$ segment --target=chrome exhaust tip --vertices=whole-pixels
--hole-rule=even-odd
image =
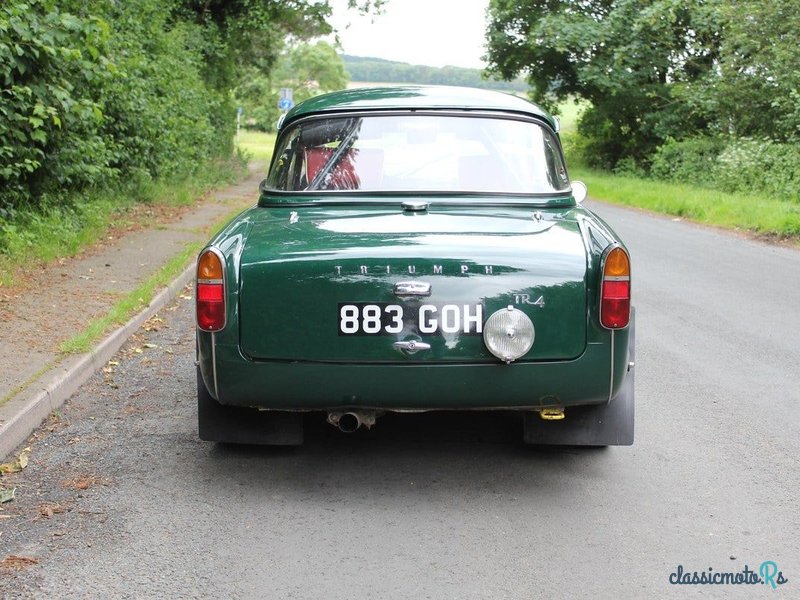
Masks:
[[[329,411],[327,417],[327,421],[345,433],[353,433],[364,425],[368,430],[374,425],[377,416],[375,411]]]
[[[337,425],[340,430],[345,433],[351,433],[359,429],[362,423],[360,417],[355,413],[349,412],[341,415],[338,421]]]

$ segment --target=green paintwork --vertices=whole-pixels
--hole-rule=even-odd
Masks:
[[[427,109],[442,110],[467,110],[494,111],[532,116],[545,120],[552,129],[556,128],[555,119],[537,105],[513,95],[479,89],[444,86],[400,86],[353,89],[334,92],[313,97],[297,105],[288,112],[281,125],[281,130],[295,120],[309,115],[351,111]]]
[[[218,362],[226,367],[219,372],[222,403],[246,406],[262,406],[278,409],[295,409],[316,410],[351,407],[391,409],[524,408],[602,403],[609,400],[609,344],[593,344],[580,358],[573,361],[526,363],[507,365],[499,363],[474,365],[454,364],[415,365],[347,364],[273,361],[257,362],[242,360],[237,347],[217,345]],[[628,353],[617,356],[618,378],[615,391],[621,384]],[[620,347],[627,347],[627,331],[617,335]]]
[[[627,330],[616,332],[613,389],[611,385],[610,342],[612,335],[597,323],[598,268],[601,252],[616,239],[606,225],[583,207],[542,210],[541,224],[530,218],[531,211],[517,207],[477,208],[446,206],[422,215],[403,214],[398,207],[299,207],[296,223],[289,223],[292,211],[283,207],[256,207],[243,213],[210,243],[226,256],[228,325],[215,335],[219,400],[227,404],[276,408],[316,409],[349,406],[384,408],[469,408],[559,406],[601,402],[620,387],[627,363]],[[337,290],[347,290],[346,300],[384,301],[398,275],[352,273],[338,278],[332,265],[348,266],[397,264],[405,267],[431,246],[414,244],[415,238],[443,237],[435,250],[442,253],[443,275],[416,277],[458,301],[467,293],[484,300],[487,315],[506,305],[516,292],[545,295],[545,308],[521,307],[536,324],[536,340],[530,354],[512,365],[504,365],[489,355],[478,336],[461,336],[449,349],[444,339],[435,339],[425,356],[406,357],[394,350],[388,337],[340,338],[336,333]],[[199,334],[199,361],[207,386],[213,392],[211,334]],[[466,222],[480,223],[480,232],[458,231],[432,233],[427,218],[462,225]],[[477,256],[481,243],[488,259],[466,261],[477,273],[465,276],[460,274],[463,252]],[[531,246],[530,262],[517,246],[505,247],[509,239]],[[420,275],[435,262],[429,259],[413,261]],[[275,356],[250,357],[245,344]],[[374,232],[353,231],[355,224],[368,222]],[[502,290],[502,284],[518,277],[524,282]],[[350,230],[347,237],[330,233],[337,228]],[[494,274],[480,273],[490,259]],[[405,398],[409,384],[415,391],[412,399]],[[459,266],[459,271],[448,277],[449,266]],[[309,294],[293,293],[295,286]]]
[[[240,297],[242,353],[254,359],[292,359],[348,361],[497,362],[486,348],[480,335],[439,334],[425,335],[408,329],[393,336],[338,336],[338,303],[387,303],[402,306],[405,314],[415,314],[420,304],[484,305],[484,321],[491,313],[516,303],[516,295],[529,294],[531,303],[542,296],[545,306],[518,304],[535,323],[537,340],[526,360],[551,360],[577,357],[584,351],[586,322],[585,251],[576,219],[570,217],[571,209],[547,212],[547,219],[535,220],[531,208],[470,208],[448,205],[433,205],[425,213],[405,213],[397,202],[390,205],[363,207],[357,210],[340,207],[300,208],[293,213],[286,209],[255,209],[252,214],[250,240],[241,257]],[[394,283],[411,280],[428,282],[432,287],[431,297],[398,299],[393,293]],[[431,343],[432,350],[410,356],[401,355],[391,344],[402,339]],[[263,310],[278,305],[284,310]]]
[[[215,335],[198,331],[198,360],[205,385],[221,404],[299,410],[365,407],[382,409],[519,408],[605,403],[621,388],[628,364],[628,329],[611,332],[598,325],[600,258],[609,246],[622,243],[606,224],[567,195],[539,198],[463,195],[429,195],[429,209],[415,214],[401,209],[409,194],[361,196],[321,193],[317,195],[263,194],[257,206],[242,213],[209,243],[225,256],[227,326]],[[341,336],[338,332],[339,303],[394,303],[413,313],[418,303],[483,305],[483,321],[493,312],[512,305],[530,315],[537,333],[531,352],[516,362],[506,366],[487,351],[481,336],[458,333],[424,335],[412,326],[395,335]],[[478,109],[529,114],[553,124],[549,116],[527,101],[490,92],[415,87],[346,91],[314,98],[292,109],[285,122],[320,112],[417,108]],[[409,280],[431,283],[431,296],[422,299],[396,298],[393,284]],[[431,344],[431,349],[407,356],[393,347],[394,341],[411,339]],[[524,293],[532,302],[543,296],[544,307],[519,301]]]

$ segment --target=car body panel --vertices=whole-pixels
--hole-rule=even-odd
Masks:
[[[611,345],[606,341],[589,343],[585,352],[575,360],[503,364],[499,362],[483,364],[393,364],[292,361],[254,361],[243,356],[236,345],[217,344],[215,352],[218,367],[217,400],[223,404],[281,410],[326,410],[346,408],[369,408],[385,410],[528,409],[557,406],[561,407],[607,403],[621,388],[627,369],[627,330],[608,335],[616,338],[612,362]],[[200,343],[201,367],[208,390],[215,390],[211,360],[211,335]]]
[[[387,409],[417,410],[443,408],[527,408],[545,406],[566,406],[607,402],[619,391],[628,367],[628,330],[610,331],[600,327],[597,311],[598,283],[601,251],[614,243],[619,243],[605,223],[584,207],[574,207],[571,211],[580,229],[589,260],[586,264],[586,345],[579,357],[569,360],[522,361],[506,365],[496,361],[480,365],[473,362],[446,364],[434,361],[428,364],[396,356],[393,364],[368,361],[356,362],[329,360],[288,359],[260,360],[245,355],[240,345],[240,327],[239,279],[245,245],[256,218],[253,213],[266,209],[254,208],[244,212],[210,242],[209,246],[217,248],[225,255],[227,281],[234,282],[226,291],[229,326],[217,333],[198,332],[198,361],[203,380],[211,394],[223,404],[281,410],[311,410],[351,405]],[[414,389],[413,399],[406,398],[404,391],[409,385]],[[377,394],[376,389],[385,389],[386,395]],[[443,392],[461,390],[456,396]],[[502,370],[515,371],[510,376]]]
[[[249,243],[242,254],[239,292],[241,345],[243,354],[253,359],[291,359],[355,361],[404,361],[497,362],[486,348],[477,327],[469,327],[467,317],[481,311],[483,319],[510,304],[527,313],[536,326],[536,339],[530,353],[520,360],[550,360],[574,358],[584,352],[586,337],[586,257],[579,227],[569,210],[553,211],[535,220],[531,208],[506,209],[435,206],[422,213],[407,213],[398,204],[355,208],[331,207],[259,210],[254,214]],[[435,335],[425,334],[418,325],[408,321],[402,331],[380,335],[343,335],[338,332],[338,304],[364,305],[374,303],[398,307],[407,321],[421,313],[428,328],[439,325]],[[393,286],[404,281],[426,282],[431,288],[428,296],[397,296]],[[403,339],[431,343],[431,350],[411,355],[402,354],[392,343]]]

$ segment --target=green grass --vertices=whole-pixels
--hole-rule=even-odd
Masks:
[[[69,208],[51,208],[41,212],[21,210],[13,222],[0,224],[0,236],[2,243],[0,258],[0,285],[10,285],[13,281],[13,272],[16,267],[36,262],[48,262],[58,257],[75,255],[80,249],[99,239],[111,224],[112,216],[123,214],[120,208],[129,206],[132,202],[129,198],[117,198],[106,195],[82,199]]]
[[[242,129],[239,134],[238,147],[248,158],[268,163],[271,159],[276,138],[276,134]]]
[[[6,403],[33,382],[35,381],[45,373],[54,365],[48,364],[37,371],[26,380],[9,391],[4,397],[0,398],[0,406]]]
[[[627,176],[620,176],[587,169],[571,169],[571,178],[584,181],[589,188],[589,197],[613,203],[641,208],[729,229],[745,230],[771,237],[800,238],[800,204],[764,195],[734,194],[693,186]]]

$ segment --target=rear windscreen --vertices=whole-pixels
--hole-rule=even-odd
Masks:
[[[545,194],[568,191],[569,185],[560,148],[554,134],[536,122],[492,117],[418,114],[398,115],[394,114],[310,119],[299,122],[282,136],[267,182],[269,189],[288,192],[356,191],[381,192],[475,192],[529,194]]]

